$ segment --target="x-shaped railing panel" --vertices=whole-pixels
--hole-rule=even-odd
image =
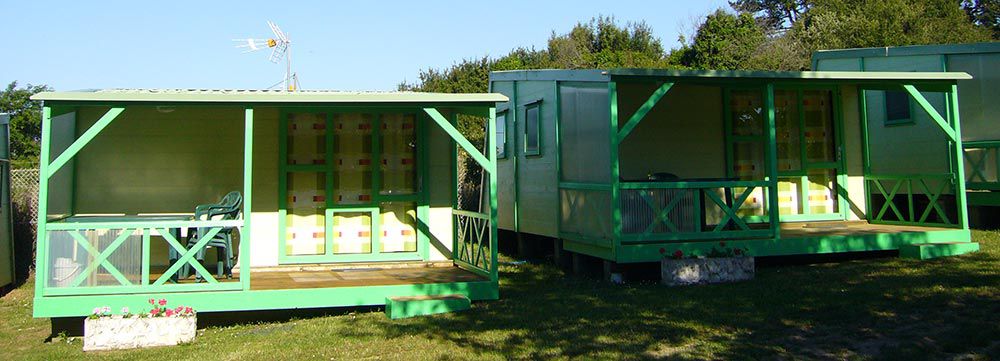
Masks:
[[[179,243],[167,229],[156,229],[172,248],[182,255],[178,260],[165,271],[163,275],[155,281],[154,285],[162,285],[181,269],[186,263],[191,266],[209,283],[213,284],[219,282],[200,264],[195,257],[199,251],[207,245],[224,227],[212,227],[197,240],[194,246],[186,248]]]
[[[108,259],[113,252],[132,234],[130,229],[124,229],[113,242],[106,247],[102,253],[91,244],[89,240],[78,231],[66,231],[88,254],[96,258],[71,282],[73,287],[79,286],[88,277],[100,267],[104,268],[122,285],[133,285]]]

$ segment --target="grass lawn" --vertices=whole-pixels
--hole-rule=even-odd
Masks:
[[[735,284],[672,288],[651,284],[614,285],[596,280],[568,276],[555,266],[525,263],[501,266],[501,301],[476,303],[471,311],[395,321],[388,320],[378,309],[296,319],[207,327],[193,344],[165,348],[83,354],[80,339],[45,341],[51,333],[48,319],[31,319],[31,282],[0,298],[0,348],[7,359],[161,359],[165,360],[294,359],[536,359],[540,358],[635,359],[661,358],[677,359],[1000,359],[1000,232],[974,231],[974,239],[982,244],[981,252],[960,257],[923,261],[883,258],[808,265],[761,266],[754,281]]]

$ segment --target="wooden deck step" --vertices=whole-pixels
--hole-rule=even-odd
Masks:
[[[980,247],[978,243],[970,242],[943,242],[941,243],[924,243],[904,245],[900,247],[900,257],[905,258],[924,260],[941,257],[954,256],[978,251]]]
[[[435,314],[467,310],[471,308],[471,302],[469,298],[463,295],[454,294],[454,295],[423,296],[407,297],[386,297],[385,314],[391,319],[396,319]]]

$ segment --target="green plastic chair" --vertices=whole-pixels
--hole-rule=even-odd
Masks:
[[[236,227],[226,227],[216,233],[208,243],[196,253],[197,262],[203,262],[206,251],[208,247],[216,248],[218,261],[217,274],[219,278],[225,277],[232,278],[233,257],[232,234]],[[199,205],[195,208],[195,220],[232,220],[239,219],[241,215],[243,198],[241,193],[236,190],[225,195],[219,203]],[[212,229],[207,227],[199,227],[195,233],[195,239],[199,239]],[[195,279],[200,280],[200,274]]]

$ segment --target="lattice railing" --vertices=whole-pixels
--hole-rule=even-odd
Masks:
[[[772,227],[753,227],[752,223],[759,223],[768,219],[766,203],[769,193],[769,183],[765,181],[682,182],[634,182],[621,184],[620,204],[622,211],[622,242],[634,242],[713,239],[759,238],[773,236]]]
[[[47,224],[44,277],[46,278],[43,294],[51,296],[89,294],[121,294],[184,291],[210,291],[243,289],[238,278],[230,279],[217,278],[198,261],[199,254],[217,234],[227,230],[237,234],[242,225],[242,220],[220,221],[161,221],[88,223],[60,222]],[[152,250],[155,242],[165,242],[166,254],[158,254],[154,257]],[[195,234],[186,246],[181,242],[185,233]]]
[[[1000,190],[1000,141],[975,141],[963,143],[966,180],[967,189],[972,190]]]
[[[455,262],[462,266],[465,266],[488,277],[494,277],[496,272],[495,247],[492,237],[490,219],[489,215],[474,212],[459,210],[452,210],[456,229],[455,235],[456,237],[453,252]]]
[[[954,193],[955,176],[951,174],[930,174],[928,175],[870,175],[865,177],[868,187],[868,221],[874,223],[940,226],[958,226],[956,214],[949,211],[956,207],[955,202],[947,202],[947,195]]]

